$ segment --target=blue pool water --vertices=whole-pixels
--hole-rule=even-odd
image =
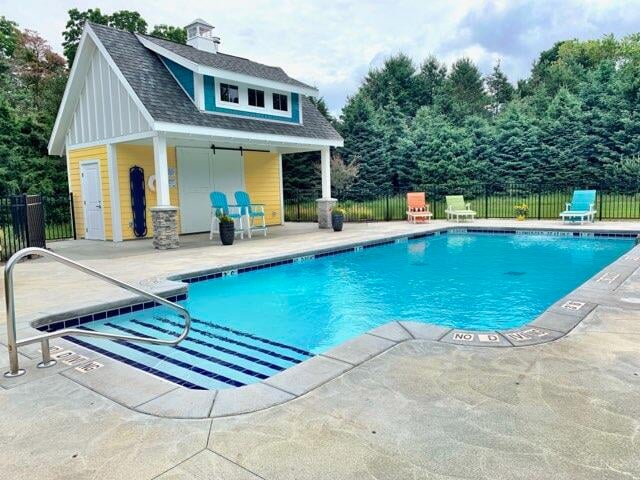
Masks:
[[[415,320],[466,329],[505,329],[517,327],[531,321],[553,303],[620,256],[632,246],[632,240],[522,235],[454,234],[449,233],[288,264],[190,284],[188,299],[183,302],[194,319],[192,333],[177,347],[121,343],[85,337],[73,340],[191,388],[229,388],[259,381],[375,327],[394,320]],[[181,330],[181,319],[161,306],[88,323],[81,328],[160,337],[175,335]]]

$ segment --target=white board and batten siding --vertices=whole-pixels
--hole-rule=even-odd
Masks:
[[[67,147],[89,144],[100,141],[150,131],[151,127],[101,52],[95,48],[92,56],[83,87],[78,99],[67,136]]]

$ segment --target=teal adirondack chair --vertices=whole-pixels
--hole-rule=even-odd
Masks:
[[[446,196],[446,208],[445,212],[448,220],[452,220],[454,219],[459,222],[462,217],[463,221],[466,218],[473,220],[477,213],[471,209],[470,203],[465,203],[463,195],[454,195],[452,196]]]
[[[267,229],[265,219],[264,204],[258,204],[252,203],[247,192],[243,191],[237,191],[234,195],[238,206],[240,209],[240,215],[247,218],[247,232],[250,239],[253,231],[262,231],[265,237],[267,233]],[[261,222],[262,225],[254,226],[254,219],[258,218]]]
[[[585,220],[588,221],[594,222],[597,211],[595,210],[596,196],[596,190],[575,190],[573,193],[572,201],[566,204],[565,211],[561,212],[559,215],[564,222],[571,221],[569,222],[579,221],[582,225]]]
[[[226,196],[223,192],[213,191],[210,193],[211,209],[210,241],[213,237],[214,233],[218,231],[218,222],[217,213],[221,212],[234,220],[234,224],[237,220],[239,223],[239,229],[236,229],[236,234],[240,234],[241,239],[244,239],[244,232],[242,215],[239,213],[230,211],[231,207],[238,207],[235,205],[229,205]]]

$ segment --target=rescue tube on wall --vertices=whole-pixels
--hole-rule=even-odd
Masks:
[[[132,223],[134,235],[137,237],[145,237],[147,233],[146,216],[146,207],[145,184],[144,170],[138,166],[134,166],[129,169],[131,202],[133,222]]]

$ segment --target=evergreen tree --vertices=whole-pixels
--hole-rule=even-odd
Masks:
[[[577,178],[584,182],[590,177],[585,156],[585,145],[586,139],[584,115],[581,104],[577,97],[563,87],[558,92],[550,104],[541,126],[541,137],[540,166],[545,182],[559,186],[593,186],[593,184],[575,184]]]
[[[505,108],[503,113],[497,118],[495,127],[496,131],[494,148],[495,152],[491,168],[492,172],[492,183],[499,184],[507,184],[536,185],[541,183],[544,179],[542,167],[540,145],[540,132],[534,118],[527,109],[525,105],[520,102],[512,102]]]
[[[368,97],[376,110],[384,107],[389,101],[392,96],[398,104],[402,112],[404,112],[408,115],[413,115],[417,109],[416,99],[414,93],[415,76],[416,70],[412,60],[406,55],[401,53],[385,60],[383,66],[378,69],[372,69],[367,75],[361,88],[362,94]]]
[[[388,194],[392,191],[388,165],[385,158],[382,154],[382,134],[376,120],[373,104],[368,98],[359,94],[351,98],[343,111],[342,122],[343,128],[341,132],[344,138],[344,144],[339,153],[347,164],[358,163],[359,174],[350,191],[350,197],[357,200],[377,198],[382,195]]]
[[[442,63],[434,56],[429,56],[422,64],[418,73],[415,77],[414,96],[418,108],[424,106],[432,106],[436,98],[444,86],[447,74],[447,69],[446,65]]]
[[[498,61],[495,65],[491,75],[487,76],[486,81],[487,88],[489,95],[491,112],[496,116],[513,98],[515,93],[515,89],[508,80],[506,76],[502,71],[500,67],[500,62]]]
[[[473,143],[466,130],[462,127],[456,126],[441,114],[428,107],[423,107],[417,113],[411,133],[412,141],[416,149],[416,157],[421,176],[422,183],[431,191],[437,190],[441,194],[459,185],[461,180],[465,181],[476,178],[478,171],[478,164],[470,155],[473,148]]]
[[[415,173],[415,164],[413,155],[407,155],[406,150],[400,148],[400,144],[403,138],[406,138],[408,134],[407,122],[405,116],[392,95],[388,104],[383,107],[378,119],[378,123],[382,136],[381,155],[383,164],[389,167],[387,174],[391,183],[391,192],[395,194],[407,192],[411,187]]]
[[[484,84],[482,74],[476,65],[469,58],[462,58],[453,64],[444,85],[436,99],[436,104],[439,108],[439,110],[458,124],[462,124],[467,116],[476,115],[486,115],[489,99],[484,89]]]

